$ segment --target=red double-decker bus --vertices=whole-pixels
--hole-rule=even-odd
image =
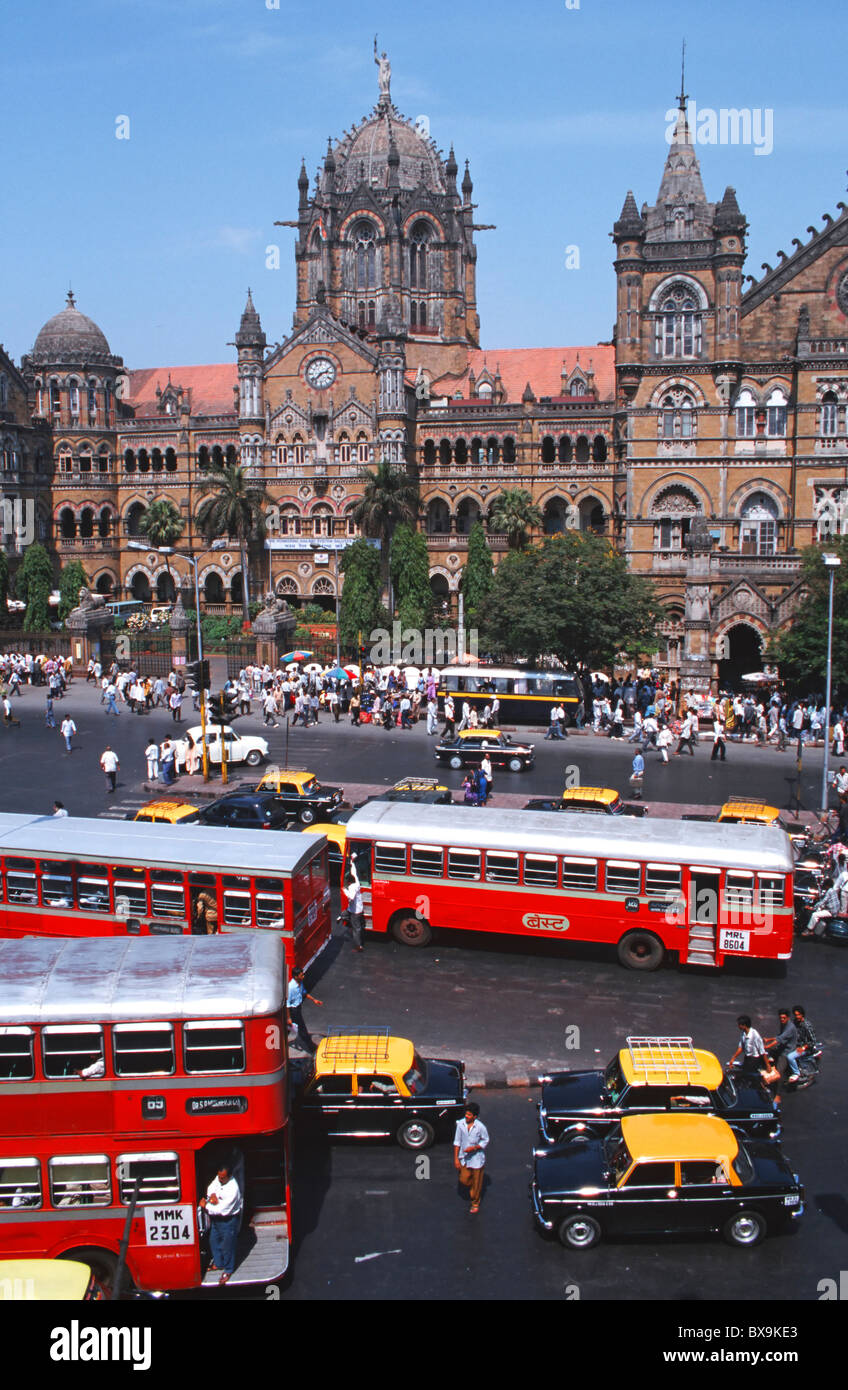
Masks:
[[[435,928],[453,928],[521,936],[529,940],[581,941],[616,946],[620,963],[632,969],[655,970],[670,952],[683,964],[721,967],[727,957],[787,961],[793,944],[793,853],[789,837],[779,828],[590,816],[579,813],[551,813],[374,802],[357,811],[346,825],[346,863],[354,861],[362,887],[367,926],[411,946],[427,945]]]
[[[139,1290],[192,1289],[219,1277],[205,1274],[208,1258],[201,1239],[197,1205],[222,1163],[230,1167],[244,1195],[244,1214],[232,1284],[279,1280],[288,1266],[291,1232],[282,943],[270,933],[166,940],[0,940],[0,1256],[13,1259],[69,1257],[88,1265],[102,1285],[114,1286],[122,1240],[127,1240],[125,1272]]]
[[[328,942],[332,930],[326,840],[288,832],[263,833],[194,825],[174,826],[66,817],[62,818],[0,814],[0,937],[47,936],[163,936],[224,933],[259,927],[282,936],[288,970],[309,965]]]

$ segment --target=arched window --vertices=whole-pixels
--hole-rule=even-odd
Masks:
[[[569,389],[569,395],[572,397],[581,397],[587,394],[586,382],[583,378],[578,376],[572,379]]]
[[[546,535],[558,534],[566,530],[567,504],[561,497],[553,497],[545,505],[543,513],[543,530]]]
[[[656,334],[655,343],[657,356],[668,359],[698,356],[701,352],[702,320],[697,297],[691,286],[684,284],[676,284],[666,291],[659,304],[656,320]]]
[[[409,253],[409,281],[410,287],[422,290],[428,288],[427,267],[427,246],[431,233],[431,229],[426,221],[418,221],[412,230]]]
[[[221,605],[225,603],[225,593],[222,578],[218,573],[213,571],[205,577],[203,586],[205,599],[208,604]]]
[[[369,221],[363,220],[356,224],[353,234],[356,264],[356,287],[362,289],[376,288],[376,257],[375,228]]]
[[[702,510],[696,498],[684,487],[673,485],[662,490],[654,500],[651,509],[651,515],[654,520],[654,549],[662,551],[679,551],[683,548],[693,520]]]
[[[737,439],[756,437],[756,400],[750,390],[744,389],[738,396],[735,409],[736,435]]]
[[[58,469],[60,473],[68,473],[72,472],[73,466],[72,456],[70,450],[67,446],[62,446],[59,450],[57,455]]]
[[[80,451],[79,458],[79,472],[82,474],[90,474],[92,471],[92,456],[89,448],[86,447]]]
[[[777,546],[778,507],[772,498],[763,492],[756,492],[746,499],[741,508],[740,541],[740,554],[765,556],[775,554]]]
[[[88,383],[87,390],[87,405],[89,420],[89,424],[93,425],[96,421],[97,407],[97,384],[95,380],[91,379]]]
[[[296,507],[289,505],[282,509],[280,515],[280,534],[284,536],[288,535],[297,536],[301,535],[301,517]]]
[[[769,437],[776,438],[785,438],[787,431],[787,397],[781,388],[775,388],[771,393],[766,404],[766,432]]]
[[[197,457],[197,466],[199,471],[203,472],[207,471],[210,465],[210,459],[209,450],[206,445],[201,445],[198,450]]]
[[[516,462],[516,450],[515,441],[512,436],[506,436],[503,441],[503,451],[502,460],[504,464],[511,464]]]
[[[328,537],[332,535],[332,511],[330,507],[325,504],[315,507],[312,513],[312,536],[319,537],[323,536]]]
[[[493,437],[488,437],[486,444],[486,460],[489,465],[498,464],[500,456],[500,447],[497,438]]]
[[[666,441],[694,439],[696,432],[695,402],[689,393],[681,389],[672,389],[663,397],[660,406],[660,437]]]
[[[361,432],[357,435],[357,463],[362,464],[367,464],[370,459],[370,448],[367,436]]]
[[[427,535],[447,535],[450,531],[450,514],[447,502],[441,498],[435,498],[428,504],[425,522]]]
[[[139,472],[145,473],[150,471],[150,460],[146,449],[141,448],[138,452],[137,459]]]
[[[69,407],[72,418],[78,418],[80,406],[79,389],[79,384],[73,377],[68,382],[69,396]]]
[[[94,524],[94,511],[90,508],[84,508],[80,517],[79,534],[81,538],[88,539],[93,538]]]
[[[344,432],[339,437],[339,460],[340,464],[350,464],[352,460],[352,446],[348,433]]]
[[[484,400],[491,400],[493,395],[493,387],[491,382],[485,380],[478,383],[477,390],[477,397]]]
[[[58,416],[61,412],[61,394],[58,382],[55,378],[50,381],[49,393],[51,414]]]
[[[422,455],[422,461],[425,466],[434,466],[436,461],[436,447],[435,443],[432,439],[424,440]]]
[[[582,435],[577,438],[575,450],[575,459],[577,463],[585,463],[589,461],[590,455],[589,443],[587,437]]]
[[[839,415],[838,399],[834,391],[826,391],[821,398],[819,434],[823,436],[834,436],[838,434]]]
[[[602,463],[606,461],[607,455],[607,444],[603,435],[596,435],[593,441],[592,450],[592,455],[593,461]]]
[[[348,537],[354,537],[360,534],[359,529],[354,518],[354,513],[357,503],[352,501],[345,509],[345,532]]]
[[[449,468],[451,463],[452,451],[450,441],[445,438],[441,438],[439,445],[439,461],[442,468]]]
[[[133,503],[126,514],[125,521],[126,535],[131,538],[136,538],[141,536],[140,523],[145,510],[144,505],[139,502]]]
[[[111,460],[107,446],[102,446],[97,457],[97,468],[99,473],[103,474],[110,472]]]
[[[300,466],[304,465],[305,451],[303,440],[301,434],[295,434],[291,448],[289,450],[289,462],[296,466]]]
[[[560,437],[557,456],[560,463],[568,463],[572,461],[573,453],[572,442],[570,436],[565,435]]]
[[[177,465],[177,458],[174,448],[168,447],[165,452],[165,471],[172,472],[176,471]]]
[[[461,500],[457,508],[456,517],[456,530],[459,535],[468,535],[475,523],[482,520],[482,514],[480,506],[476,499],[467,497]]]
[[[454,460],[458,467],[466,467],[468,460],[468,449],[466,440],[461,437],[455,441],[454,450]]]
[[[152,470],[155,472],[161,472],[163,468],[163,458],[161,450],[157,447],[152,450],[151,463],[152,461]]]
[[[66,539],[73,539],[76,535],[76,519],[73,510],[67,507],[62,509],[59,516],[59,530],[61,538]]]
[[[101,538],[107,538],[111,534],[112,522],[112,516],[108,508],[102,509],[98,519],[98,533]]]
[[[542,440],[541,449],[541,462],[549,464],[556,461],[556,447],[553,437],[549,436],[545,436]]]

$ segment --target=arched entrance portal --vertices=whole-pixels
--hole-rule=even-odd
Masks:
[[[746,674],[760,670],[762,666],[762,638],[755,628],[745,623],[738,623],[728,630],[720,641],[720,648],[727,654],[718,664],[720,690],[739,690],[741,686],[741,677]]]

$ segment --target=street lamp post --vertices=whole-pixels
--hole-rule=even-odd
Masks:
[[[340,605],[338,549],[333,545],[332,550],[334,560],[335,582],[335,614],[336,636],[336,666],[340,667]],[[326,550],[327,546],[315,541],[311,541],[310,546],[312,552]]]
[[[828,773],[830,742],[830,718],[832,683],[832,651],[835,571],[841,566],[840,557],[832,553],[822,553],[822,559],[829,573],[829,602],[825,706],[824,751],[821,796],[821,811],[824,816],[828,809]]]

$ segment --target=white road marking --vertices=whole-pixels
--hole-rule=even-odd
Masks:
[[[373,1252],[362,1256],[354,1257],[354,1262],[358,1263],[368,1261],[382,1256],[402,1253],[402,1250],[398,1249],[381,1252]]]

